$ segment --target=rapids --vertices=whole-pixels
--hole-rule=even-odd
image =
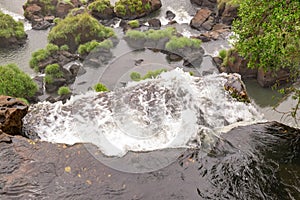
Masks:
[[[224,89],[224,84],[231,75],[221,74],[202,77],[193,77],[178,68],[177,69],[161,74],[159,78],[129,83],[126,88],[120,88],[108,93],[97,93],[92,91],[72,97],[65,105],[59,102],[53,104],[45,102],[31,106],[29,114],[25,117],[24,122],[27,131],[36,133],[42,140],[51,142],[71,144],[84,142],[96,145],[106,156],[123,156],[129,151],[150,151],[169,148],[187,148],[200,147],[202,142],[209,147],[224,128],[239,123],[253,123],[264,119],[254,105],[240,102],[230,96]]]

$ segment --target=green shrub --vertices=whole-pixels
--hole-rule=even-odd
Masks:
[[[94,90],[97,92],[105,92],[109,91],[107,87],[103,84],[102,83],[98,83],[94,86]]]
[[[59,96],[70,94],[71,92],[69,88],[70,87],[63,86],[61,87],[60,87],[58,91],[58,95],[61,95]]]
[[[170,41],[166,44],[166,49],[169,51],[173,51],[178,49],[182,49],[186,47],[195,48],[200,48],[201,46],[201,41],[197,39],[193,39],[185,37],[172,37]]]
[[[227,50],[225,49],[223,49],[219,51],[219,57],[223,59],[224,60],[227,54]]]
[[[52,84],[53,83],[53,79],[52,75],[46,75],[44,78],[45,83],[48,84]]]
[[[24,30],[24,26],[22,22],[18,22],[13,19],[10,15],[6,14],[5,14],[0,11],[0,38],[8,38],[15,37],[19,39],[27,37],[26,36],[26,34]]]
[[[132,28],[136,28],[140,27],[140,24],[138,20],[132,20],[128,22],[128,25]]]
[[[69,49],[68,45],[62,45],[61,47],[60,45],[60,50],[63,51],[68,51]]]
[[[16,98],[21,101],[27,105],[29,105],[30,104],[28,100],[24,98]]]
[[[88,6],[88,10],[92,11],[96,11],[100,13],[101,13],[106,9],[108,8],[113,9],[113,7],[110,2],[110,0],[97,0],[93,2]]]
[[[127,37],[131,39],[136,39],[134,40],[141,39],[146,39],[146,34],[143,32],[135,30],[128,30],[125,35]]]
[[[100,43],[94,40],[89,42],[88,42],[79,46],[78,49],[78,53],[81,55],[87,54],[94,50],[94,49],[98,48],[102,48],[109,49],[113,47],[113,44],[111,40],[105,40],[101,42]]]
[[[149,2],[150,1],[140,0],[120,0],[115,3],[115,11],[117,15],[123,16],[130,15],[134,15],[139,14],[146,13],[151,10],[151,6]]]
[[[140,81],[142,78],[140,73],[136,72],[132,72],[130,75],[130,78],[134,81]]]
[[[59,46],[65,45],[65,44],[69,46],[71,52],[75,52],[80,44],[84,44],[92,40],[102,41],[110,37],[115,36],[113,29],[106,27],[101,24],[94,18],[86,12],[75,16],[69,14],[66,18],[60,21],[56,26],[52,28],[48,36],[48,41]]]
[[[176,29],[172,27],[168,27],[168,28],[160,30],[155,30],[151,29],[151,30],[145,32],[146,34],[147,39],[158,40],[164,38],[169,38],[169,39],[176,35]]]
[[[45,60],[51,56],[55,54],[60,50],[58,46],[53,44],[49,43],[46,47],[45,49],[41,49],[36,51],[37,52],[32,53],[32,55],[31,59],[29,63],[31,68],[35,69],[36,72],[40,71],[39,70],[39,65],[38,67],[39,62],[41,62]]]
[[[47,43],[46,49],[47,53],[48,51],[50,55],[52,55],[58,51],[59,51],[59,47],[57,45],[50,43],[48,45]]]
[[[22,98],[26,98],[31,97],[37,92],[38,88],[36,83],[32,80],[30,76],[26,74],[18,68],[18,66],[14,64],[9,64],[4,66],[0,66],[0,75],[1,73],[0,80],[0,95],[5,95]]]
[[[45,74],[47,75],[51,75],[53,79],[54,78],[59,78],[63,77],[63,74],[61,70],[59,65],[57,64],[49,64],[51,65],[47,65],[45,69]]]
[[[130,78],[134,81],[138,81],[142,80],[155,78],[163,72],[165,72],[168,70],[164,69],[160,69],[152,71],[151,70],[146,73],[147,74],[142,77],[141,78],[141,74],[137,72],[133,72],[130,74]]]

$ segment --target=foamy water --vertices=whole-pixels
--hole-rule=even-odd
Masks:
[[[193,77],[179,69],[164,73],[157,79],[129,83],[127,87],[108,93],[102,93],[90,92],[72,97],[65,105],[59,102],[53,104],[46,102],[34,105],[30,108],[31,112],[24,119],[25,126],[31,127],[31,131],[37,132],[41,139],[50,142],[72,144],[82,142],[94,143],[103,153],[109,156],[123,156],[129,151],[149,151],[168,148],[187,148],[200,147],[204,142],[206,146],[213,142],[213,138],[219,135],[226,126],[233,126],[237,123],[249,124],[263,120],[263,116],[257,111],[254,105],[235,101],[224,89],[224,84],[230,75],[223,74],[206,76],[201,78]]]

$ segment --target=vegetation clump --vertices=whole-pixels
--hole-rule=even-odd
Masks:
[[[106,27],[101,24],[94,18],[86,12],[81,14],[74,16],[70,14],[64,19],[58,22],[58,23],[50,32],[48,37],[48,41],[59,46],[68,45],[71,52],[75,52],[80,44],[84,44],[92,40],[101,41],[106,39],[115,35],[113,29]]]
[[[45,49],[41,49],[36,51],[37,52],[32,53],[32,57],[29,64],[30,64],[30,67],[34,69],[37,72],[42,70],[39,67],[39,63],[46,60],[46,59],[55,54],[61,49],[56,45],[49,43],[46,47]],[[67,48],[65,47],[67,46],[63,47],[61,48]]]
[[[138,20],[132,20],[127,23],[131,28],[136,28],[140,27],[140,24]]]
[[[151,5],[149,0],[148,1],[142,0],[120,0],[116,2],[115,7],[115,11],[117,16],[124,18],[136,18],[142,16],[143,16],[151,11]],[[135,17],[132,17],[133,16]]]
[[[168,71],[165,69],[160,69],[152,71],[151,70],[146,73],[146,75],[142,76],[141,75],[141,74],[137,72],[133,72],[130,74],[130,78],[134,81],[139,81],[147,79],[151,79],[155,78],[162,73]]]
[[[97,42],[96,40],[93,40],[84,44],[80,45],[78,48],[78,53],[81,55],[85,55],[89,53],[98,48],[109,49],[113,47],[113,42],[110,40],[108,39],[101,42]]]
[[[46,83],[47,84],[52,84],[54,79],[57,78],[62,78],[63,76],[63,72],[61,70],[59,65],[57,64],[49,64],[51,65],[47,65],[45,69],[45,74],[46,74],[44,78],[44,80]]]
[[[170,51],[174,51],[178,49],[182,49],[186,47],[194,48],[197,49],[201,48],[201,40],[196,39],[192,38],[182,37],[172,37],[168,43],[166,45],[166,50]]]
[[[164,38],[169,38],[169,39],[176,35],[176,29],[172,27],[168,27],[168,28],[160,30],[153,30],[153,29],[143,32],[135,30],[128,30],[126,33],[125,37],[132,39],[141,39],[158,40]]]
[[[18,68],[18,66],[14,64],[9,64],[4,66],[0,66],[0,75],[1,73],[0,80],[0,95],[5,95],[22,98],[29,98],[31,97],[37,92],[38,88],[36,83],[32,80],[30,76],[26,74]]]
[[[88,10],[93,11],[95,11],[101,13],[105,11],[107,9],[113,9],[113,7],[110,2],[110,0],[97,0],[93,2],[88,6]]]
[[[97,83],[97,84],[93,86],[95,87],[93,87],[96,92],[105,92],[109,91],[107,87],[103,84],[101,83]]]
[[[70,87],[63,86],[59,88],[58,91],[58,95],[62,96],[65,95],[72,93],[71,92],[69,88]]]
[[[262,69],[272,73],[286,68],[290,73],[290,79],[294,80],[299,77],[300,67],[300,11],[299,13],[300,2],[297,0],[284,1],[286,0],[270,1],[265,0],[259,1],[244,0],[239,2],[238,18],[233,22],[233,30],[236,34],[232,37],[236,41],[233,45],[236,51],[248,61],[248,68]],[[300,105],[300,94],[299,89],[293,87],[287,89],[293,92],[293,97],[296,102],[296,106],[291,111],[290,113],[295,119]]]
[[[0,11],[0,38],[8,38],[15,37],[18,39],[25,38],[26,36],[26,34],[24,30],[24,26],[22,22],[18,22],[13,19],[10,15],[6,14],[5,14]]]

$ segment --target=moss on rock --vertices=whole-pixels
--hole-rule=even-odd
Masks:
[[[93,40],[102,41],[106,39],[115,35],[113,29],[106,27],[101,24],[94,18],[86,12],[85,13],[79,14],[75,16],[69,15],[64,19],[59,22],[50,32],[48,37],[48,41],[59,46],[68,45],[70,51],[75,52],[79,46]]]

